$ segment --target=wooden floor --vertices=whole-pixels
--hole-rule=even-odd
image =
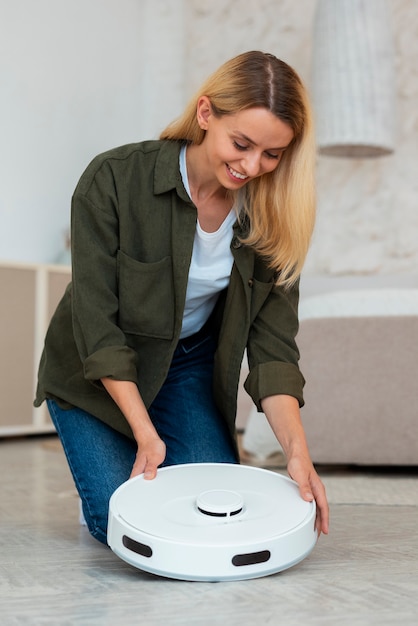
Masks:
[[[415,626],[418,622],[418,476],[416,472],[383,472],[324,469],[322,476],[330,491],[332,522],[331,533],[327,538],[322,537],[309,557],[297,566],[272,576],[240,582],[198,583],[175,581],[148,575],[124,563],[107,548],[91,538],[85,528],[78,525],[78,502],[60,445],[54,436],[0,441],[0,622],[1,626],[146,625],[232,626],[267,625],[370,626]]]

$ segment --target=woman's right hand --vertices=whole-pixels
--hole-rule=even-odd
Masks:
[[[143,442],[138,445],[138,449],[130,477],[131,478],[138,475],[143,474],[145,479],[148,480],[154,479],[156,475],[158,466],[164,461],[166,454],[166,447],[164,442],[157,436],[145,442]]]
[[[117,380],[105,377],[101,379],[102,383],[109,394],[120,409],[132,429],[133,436],[138,446],[136,457],[132,470],[130,478],[143,473],[145,479],[151,479],[155,478],[158,466],[164,461],[166,454],[166,446],[159,436],[156,430],[140,395],[137,385],[130,381],[125,381]]]

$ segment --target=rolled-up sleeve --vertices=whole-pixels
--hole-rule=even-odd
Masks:
[[[136,383],[136,371],[137,373],[135,352],[126,346],[110,346],[96,351],[85,359],[83,366],[86,380],[96,381],[104,377],[112,378],[120,380],[128,380]]]
[[[247,349],[249,368],[249,374],[245,383],[245,388],[255,403],[259,411],[261,411],[261,400],[268,396],[279,394],[291,395],[297,399],[301,407],[304,403],[303,394],[304,378],[298,367],[299,353],[296,341],[296,336],[299,328],[298,315],[298,302],[299,296],[298,283],[293,288],[286,290],[280,287],[273,287],[271,292],[251,326],[248,340]]]

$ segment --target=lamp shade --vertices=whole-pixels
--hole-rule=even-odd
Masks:
[[[313,50],[313,99],[316,121],[318,150],[322,154],[347,157],[375,157],[389,154],[394,151],[395,101],[394,58],[388,6],[386,0],[318,0],[314,23]]]

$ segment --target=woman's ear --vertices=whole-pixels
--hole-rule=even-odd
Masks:
[[[199,125],[202,130],[207,130],[208,124],[209,119],[212,114],[210,99],[206,96],[201,96],[198,101],[197,106],[197,120]]]

